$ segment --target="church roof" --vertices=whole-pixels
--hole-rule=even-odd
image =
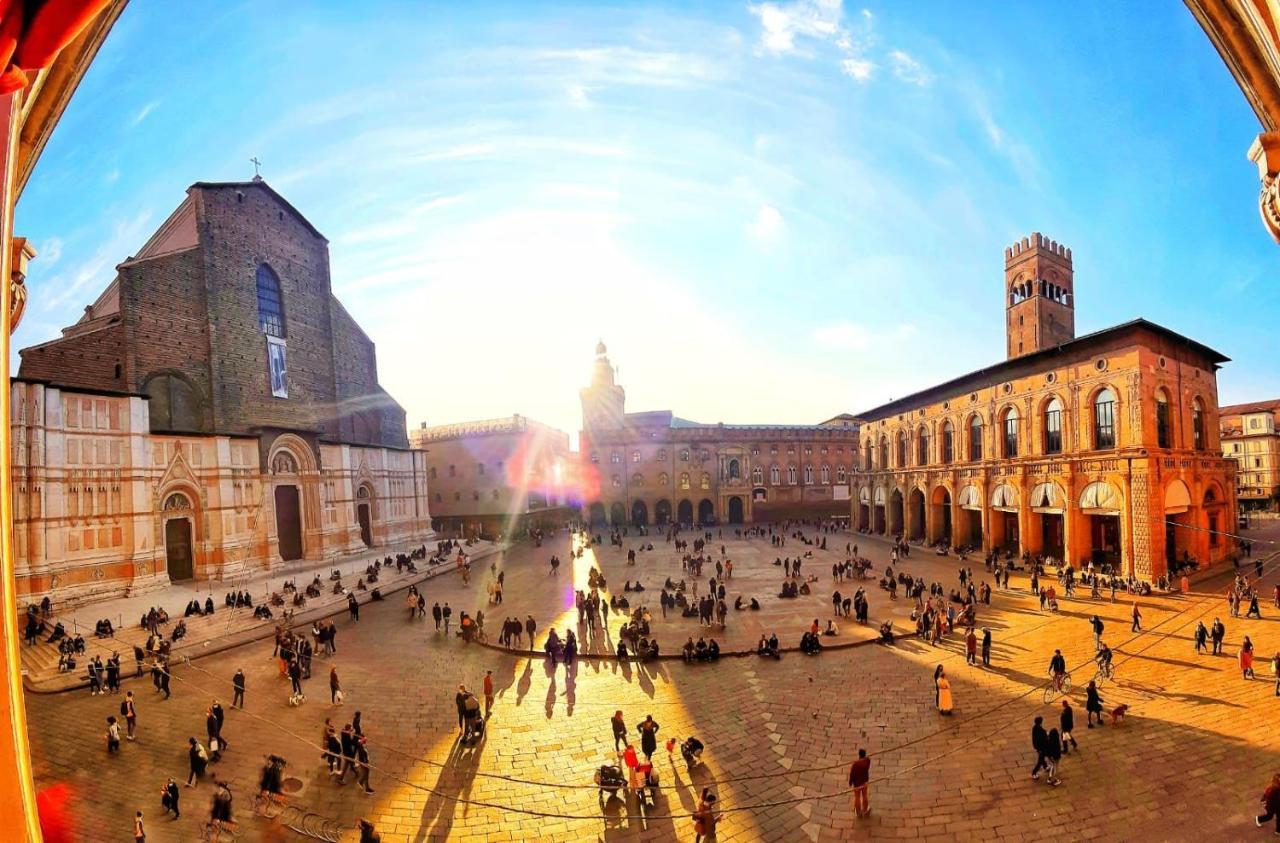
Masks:
[[[1046,363],[1055,357],[1089,348],[1134,331],[1145,330],[1188,347],[1206,358],[1209,363],[1216,365],[1231,360],[1219,352],[1177,332],[1143,318],[1139,318],[1080,336],[1066,342],[1006,360],[968,373],[858,414],[859,419],[876,420],[969,391],[975,387],[994,384],[1006,379],[1013,373],[1020,373]]]
[[[327,238],[316,229],[314,225],[287,200],[260,177],[247,181],[227,182],[196,182],[190,186],[189,191],[196,188],[209,190],[259,188],[268,192],[275,200],[279,204],[307,228],[314,235],[327,243]]]
[[[1252,414],[1262,412],[1275,412],[1280,410],[1280,398],[1230,405],[1221,406],[1219,410],[1219,416]]]

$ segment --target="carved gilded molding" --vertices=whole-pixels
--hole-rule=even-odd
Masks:
[[[1261,184],[1259,199],[1259,209],[1264,225],[1275,240],[1280,243],[1280,132],[1271,131],[1260,134],[1249,148],[1249,157],[1258,167]]]

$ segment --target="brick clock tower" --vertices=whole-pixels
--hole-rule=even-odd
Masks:
[[[1005,250],[1005,266],[1007,357],[1011,359],[1075,339],[1073,270],[1071,250],[1036,232]]]

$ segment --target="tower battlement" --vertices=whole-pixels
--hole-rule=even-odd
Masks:
[[[1023,260],[1028,256],[1025,254],[1034,250],[1056,256],[1064,260],[1069,266],[1072,261],[1071,249],[1044,236],[1038,232],[1033,232],[1030,236],[1016,242],[1005,250],[1006,268],[1016,260]]]
[[[1071,249],[1037,232],[1005,249],[1005,282],[1007,357],[1013,358],[1066,342],[1074,338],[1074,274]]]

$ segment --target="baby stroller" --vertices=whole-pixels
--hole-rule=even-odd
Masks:
[[[464,702],[465,720],[465,732],[463,738],[463,743],[471,742],[476,743],[483,737],[484,729],[484,719],[481,712],[478,700],[472,695],[468,694]]]
[[[595,772],[594,781],[601,791],[607,791],[611,797],[616,797],[618,790],[626,787],[626,780],[621,768],[615,765],[603,765]]]

